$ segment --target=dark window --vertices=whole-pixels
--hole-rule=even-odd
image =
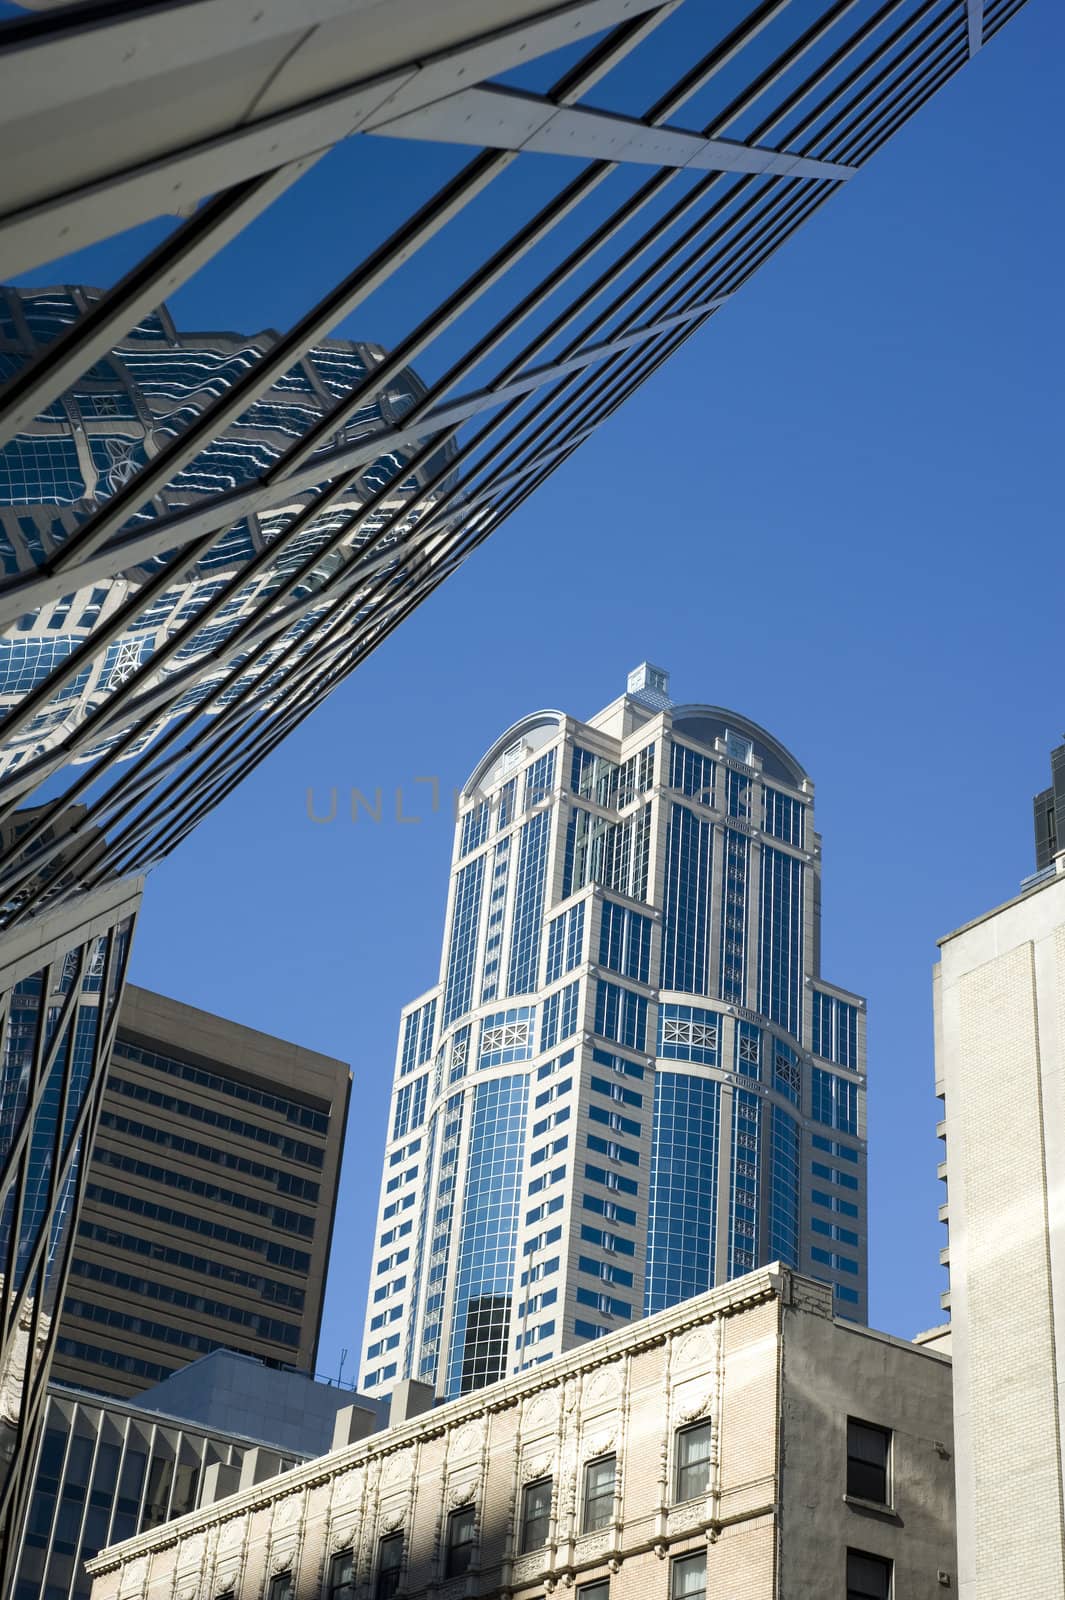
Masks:
[[[475,1508],[471,1505],[458,1509],[450,1514],[448,1521],[445,1567],[445,1577],[457,1576],[467,1572],[472,1560],[475,1536]]]
[[[676,1501],[686,1501],[706,1494],[710,1484],[710,1461],[712,1426],[707,1422],[678,1431],[677,1437],[676,1484]]]
[[[702,1551],[694,1554],[673,1559],[671,1569],[670,1600],[705,1600],[706,1592],[706,1555]]]
[[[848,1418],[847,1431],[847,1494],[882,1504],[889,1504],[889,1464],[891,1435],[890,1431]]]
[[[353,1550],[348,1549],[340,1552],[333,1556],[330,1563],[327,1587],[328,1600],[351,1600],[355,1592],[355,1571]]]
[[[597,1581],[589,1585],[580,1587],[577,1592],[577,1600],[609,1600],[609,1579]]]
[[[294,1600],[295,1590],[291,1570],[277,1575],[270,1580],[267,1595],[267,1600]]]
[[[398,1594],[403,1552],[403,1532],[398,1532],[382,1538],[379,1545],[377,1580],[374,1594],[376,1600],[390,1600]],[[352,1566],[351,1591],[344,1591],[344,1600],[347,1600],[348,1594],[354,1595],[354,1570]]]
[[[527,1486],[524,1490],[520,1548],[522,1552],[540,1548],[548,1543],[552,1491],[552,1478],[544,1478]]]
[[[891,1600],[892,1582],[892,1563],[889,1559],[859,1551],[847,1550],[847,1600]]]
[[[584,1481],[584,1501],[582,1531],[587,1532],[603,1528],[611,1523],[613,1516],[616,1470],[616,1456],[610,1455],[588,1463],[585,1468]]]

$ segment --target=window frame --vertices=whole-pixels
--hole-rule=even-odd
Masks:
[[[294,1600],[295,1592],[294,1572],[291,1567],[271,1577],[267,1588],[267,1600]]]
[[[464,1575],[470,1569],[477,1543],[477,1519],[475,1502],[470,1502],[451,1510],[447,1520],[447,1535],[444,1554],[444,1575],[445,1579]],[[454,1537],[454,1531],[468,1515],[471,1537],[458,1541]]]
[[[374,1600],[390,1600],[399,1593],[399,1589],[403,1566],[405,1535],[404,1530],[399,1529],[379,1537],[376,1556],[374,1583]],[[386,1547],[398,1549],[398,1560],[394,1567],[384,1567],[383,1558]],[[395,1577],[395,1587],[389,1588],[382,1582],[394,1573]]]
[[[703,1581],[702,1600],[704,1600],[707,1592],[707,1558],[705,1550],[688,1550],[670,1559],[669,1590],[670,1600],[699,1600],[699,1596],[694,1591],[680,1592],[677,1586],[677,1574],[684,1566],[701,1563]]]
[[[704,1497],[709,1490],[711,1462],[711,1450],[713,1439],[713,1424],[711,1419],[705,1419],[688,1424],[675,1430],[674,1435],[674,1465],[673,1480],[674,1502],[678,1504]],[[683,1440],[703,1432],[706,1434],[708,1448],[705,1460],[707,1482],[705,1487],[693,1493],[682,1492],[683,1475],[692,1470],[693,1466],[701,1466],[702,1462],[691,1463],[682,1461],[681,1453]]]
[[[894,1578],[894,1559],[880,1554],[847,1546],[845,1557],[845,1576],[847,1600],[893,1600],[895,1591]],[[882,1596],[877,1596],[868,1590],[861,1591],[852,1586],[851,1567],[851,1557],[870,1562],[883,1569],[886,1574],[887,1584]]]
[[[328,1600],[333,1600],[347,1592],[353,1596],[356,1586],[354,1546],[348,1546],[333,1553],[329,1559],[324,1593]],[[338,1564],[348,1558],[351,1563],[351,1579],[338,1582],[335,1577]]]
[[[526,1484],[522,1491],[521,1514],[519,1537],[519,1554],[524,1554],[547,1547],[550,1541],[551,1519],[553,1500],[553,1475],[545,1475]],[[546,1509],[535,1516],[530,1516],[530,1497],[538,1491],[542,1491],[546,1485],[547,1497]],[[530,1524],[544,1522],[544,1538],[535,1543],[530,1542]]]
[[[848,1415],[846,1441],[846,1496],[873,1505],[892,1508],[894,1503],[893,1484],[893,1430],[880,1424],[872,1423],[860,1418]],[[862,1487],[855,1487],[852,1478],[852,1469],[871,1471],[879,1470],[876,1466],[852,1452],[852,1429],[860,1429],[879,1436],[884,1440],[884,1460],[883,1464],[884,1492],[883,1497],[863,1492]]]
[[[614,1520],[614,1509],[617,1492],[617,1453],[612,1450],[587,1461],[584,1466],[582,1489],[581,1534],[600,1531],[611,1526]],[[589,1509],[607,1497],[601,1492],[595,1496],[589,1495],[589,1476],[593,1468],[604,1466],[608,1462],[612,1463],[612,1470],[608,1507],[605,1519],[593,1523],[589,1521]]]

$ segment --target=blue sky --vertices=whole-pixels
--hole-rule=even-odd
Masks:
[[[1054,121],[1065,19],[1052,0],[1036,0],[530,501],[151,877],[133,961],[134,981],[352,1062],[355,1086],[319,1367],[334,1374],[345,1346],[350,1378],[357,1356],[399,1006],[435,981],[450,845],[448,806],[432,815],[419,776],[437,776],[448,794],[505,726],[540,705],[587,716],[622,691],[627,670],[645,657],[670,669],[675,697],[733,706],[774,731],[814,775],[824,851],[824,976],[869,996],[872,1323],[903,1335],[938,1321],[942,1286],[929,990],[936,937],[1010,896],[1033,865],[1030,802],[1065,727],[1061,682],[1062,508],[1057,470],[1061,431],[1060,134]],[[351,251],[359,219],[316,174],[286,197],[285,230],[273,223],[271,270],[251,275],[239,250],[184,290],[174,308],[184,327],[285,325],[328,281],[333,252]],[[305,798],[332,788],[385,791],[385,820],[312,824]],[[97,280],[109,280],[128,241],[90,253]],[[389,328],[356,322],[344,331],[388,342]]]

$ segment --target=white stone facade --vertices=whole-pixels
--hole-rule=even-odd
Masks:
[[[941,961],[936,973],[937,1089],[945,1104],[946,1161],[940,1171],[950,1190],[940,1215],[949,1224],[949,1293],[958,1451],[959,1594],[962,1600],[996,1600],[1015,1595],[1031,1600],[1061,1600],[1065,1587],[1061,1406],[1065,1376],[1061,1354],[1065,1347],[1065,856],[1057,857],[1057,869],[1022,896],[942,940]]]
[[[501,1596],[530,1600],[554,1593],[596,1600],[664,1600],[679,1593],[711,1600],[844,1600],[849,1560],[865,1560],[886,1574],[895,1600],[930,1600],[949,1591],[954,1569],[949,1360],[904,1342],[833,1319],[828,1287],[773,1265],[565,1355],[545,1367],[462,1397],[109,1550],[92,1563],[93,1600],[254,1600],[440,1596]],[[848,1418],[884,1431],[891,1452],[882,1503],[848,1494]],[[474,1537],[466,1571],[448,1576],[449,1535],[464,1514]],[[589,1518],[588,1463],[606,1464],[608,1495],[600,1516]],[[521,1549],[532,1485],[544,1510],[535,1548]],[[694,1496],[680,1459],[695,1439],[703,1459]],[[380,1587],[382,1557],[400,1554],[395,1588]]]

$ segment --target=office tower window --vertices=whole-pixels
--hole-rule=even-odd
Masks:
[[[403,1552],[404,1536],[401,1531],[382,1538],[379,1543],[376,1582],[374,1594],[376,1600],[391,1600],[399,1591]],[[352,1566],[352,1600],[354,1595],[354,1570]],[[342,1600],[350,1600],[347,1592],[342,1590]]]
[[[329,1565],[326,1589],[327,1600],[354,1600],[355,1590],[355,1563],[353,1550],[349,1549],[333,1555]],[[384,1591],[389,1594],[395,1591]]]
[[[401,1113],[386,1158],[372,1283],[379,1290],[396,1246],[411,1244],[413,1282],[394,1326],[373,1299],[359,1367],[363,1387],[383,1394],[385,1359],[434,1384],[449,1399],[529,1366],[535,1326],[529,1288],[546,1247],[558,1265],[553,1355],[622,1320],[655,1312],[778,1258],[797,1268],[825,1243],[839,1251],[840,1309],[865,1314],[865,1233],[801,1200],[811,1176],[820,1193],[847,1189],[864,1216],[865,1150],[855,1148],[853,1172],[826,1178],[812,1168],[820,1134],[854,1140],[864,1121],[864,1030],[857,1027],[859,1002],[821,977],[819,962],[820,855],[800,859],[794,840],[810,845],[815,825],[808,777],[775,739],[712,706],[653,706],[629,695],[630,712],[580,724],[558,712],[542,712],[513,727],[485,754],[459,804],[446,926],[435,988],[422,990],[401,1015],[393,1103]],[[515,778],[513,821],[463,856],[463,820]],[[427,1148],[409,1181],[406,1127],[417,1125]],[[668,762],[658,761],[644,724],[650,714],[668,741]],[[750,760],[725,759],[725,734]],[[527,770],[533,811],[522,805]]]
[[[712,1425],[709,1421],[679,1430],[675,1436],[676,1446],[675,1499],[679,1502],[693,1499],[706,1494],[710,1486]]]
[[[526,1486],[523,1493],[520,1550],[524,1552],[545,1546],[548,1541],[552,1495],[552,1478],[544,1478]]]
[[[608,1526],[613,1521],[616,1477],[616,1456],[612,1454],[586,1464],[584,1475],[584,1499],[582,1525],[582,1532],[594,1531]]]
[[[847,1586],[846,1591],[846,1600],[892,1600],[892,1588],[893,1564],[890,1559],[848,1548],[846,1559]]]
[[[848,1418],[847,1429],[847,1494],[883,1504],[890,1504],[890,1458],[891,1434],[889,1430]]]
[[[444,1577],[449,1578],[464,1574],[470,1567],[475,1546],[476,1526],[475,1509],[472,1504],[452,1512],[448,1517]]]
[[[706,1555],[702,1551],[694,1554],[675,1558],[671,1566],[670,1600],[705,1600],[707,1576],[706,1571]]]

